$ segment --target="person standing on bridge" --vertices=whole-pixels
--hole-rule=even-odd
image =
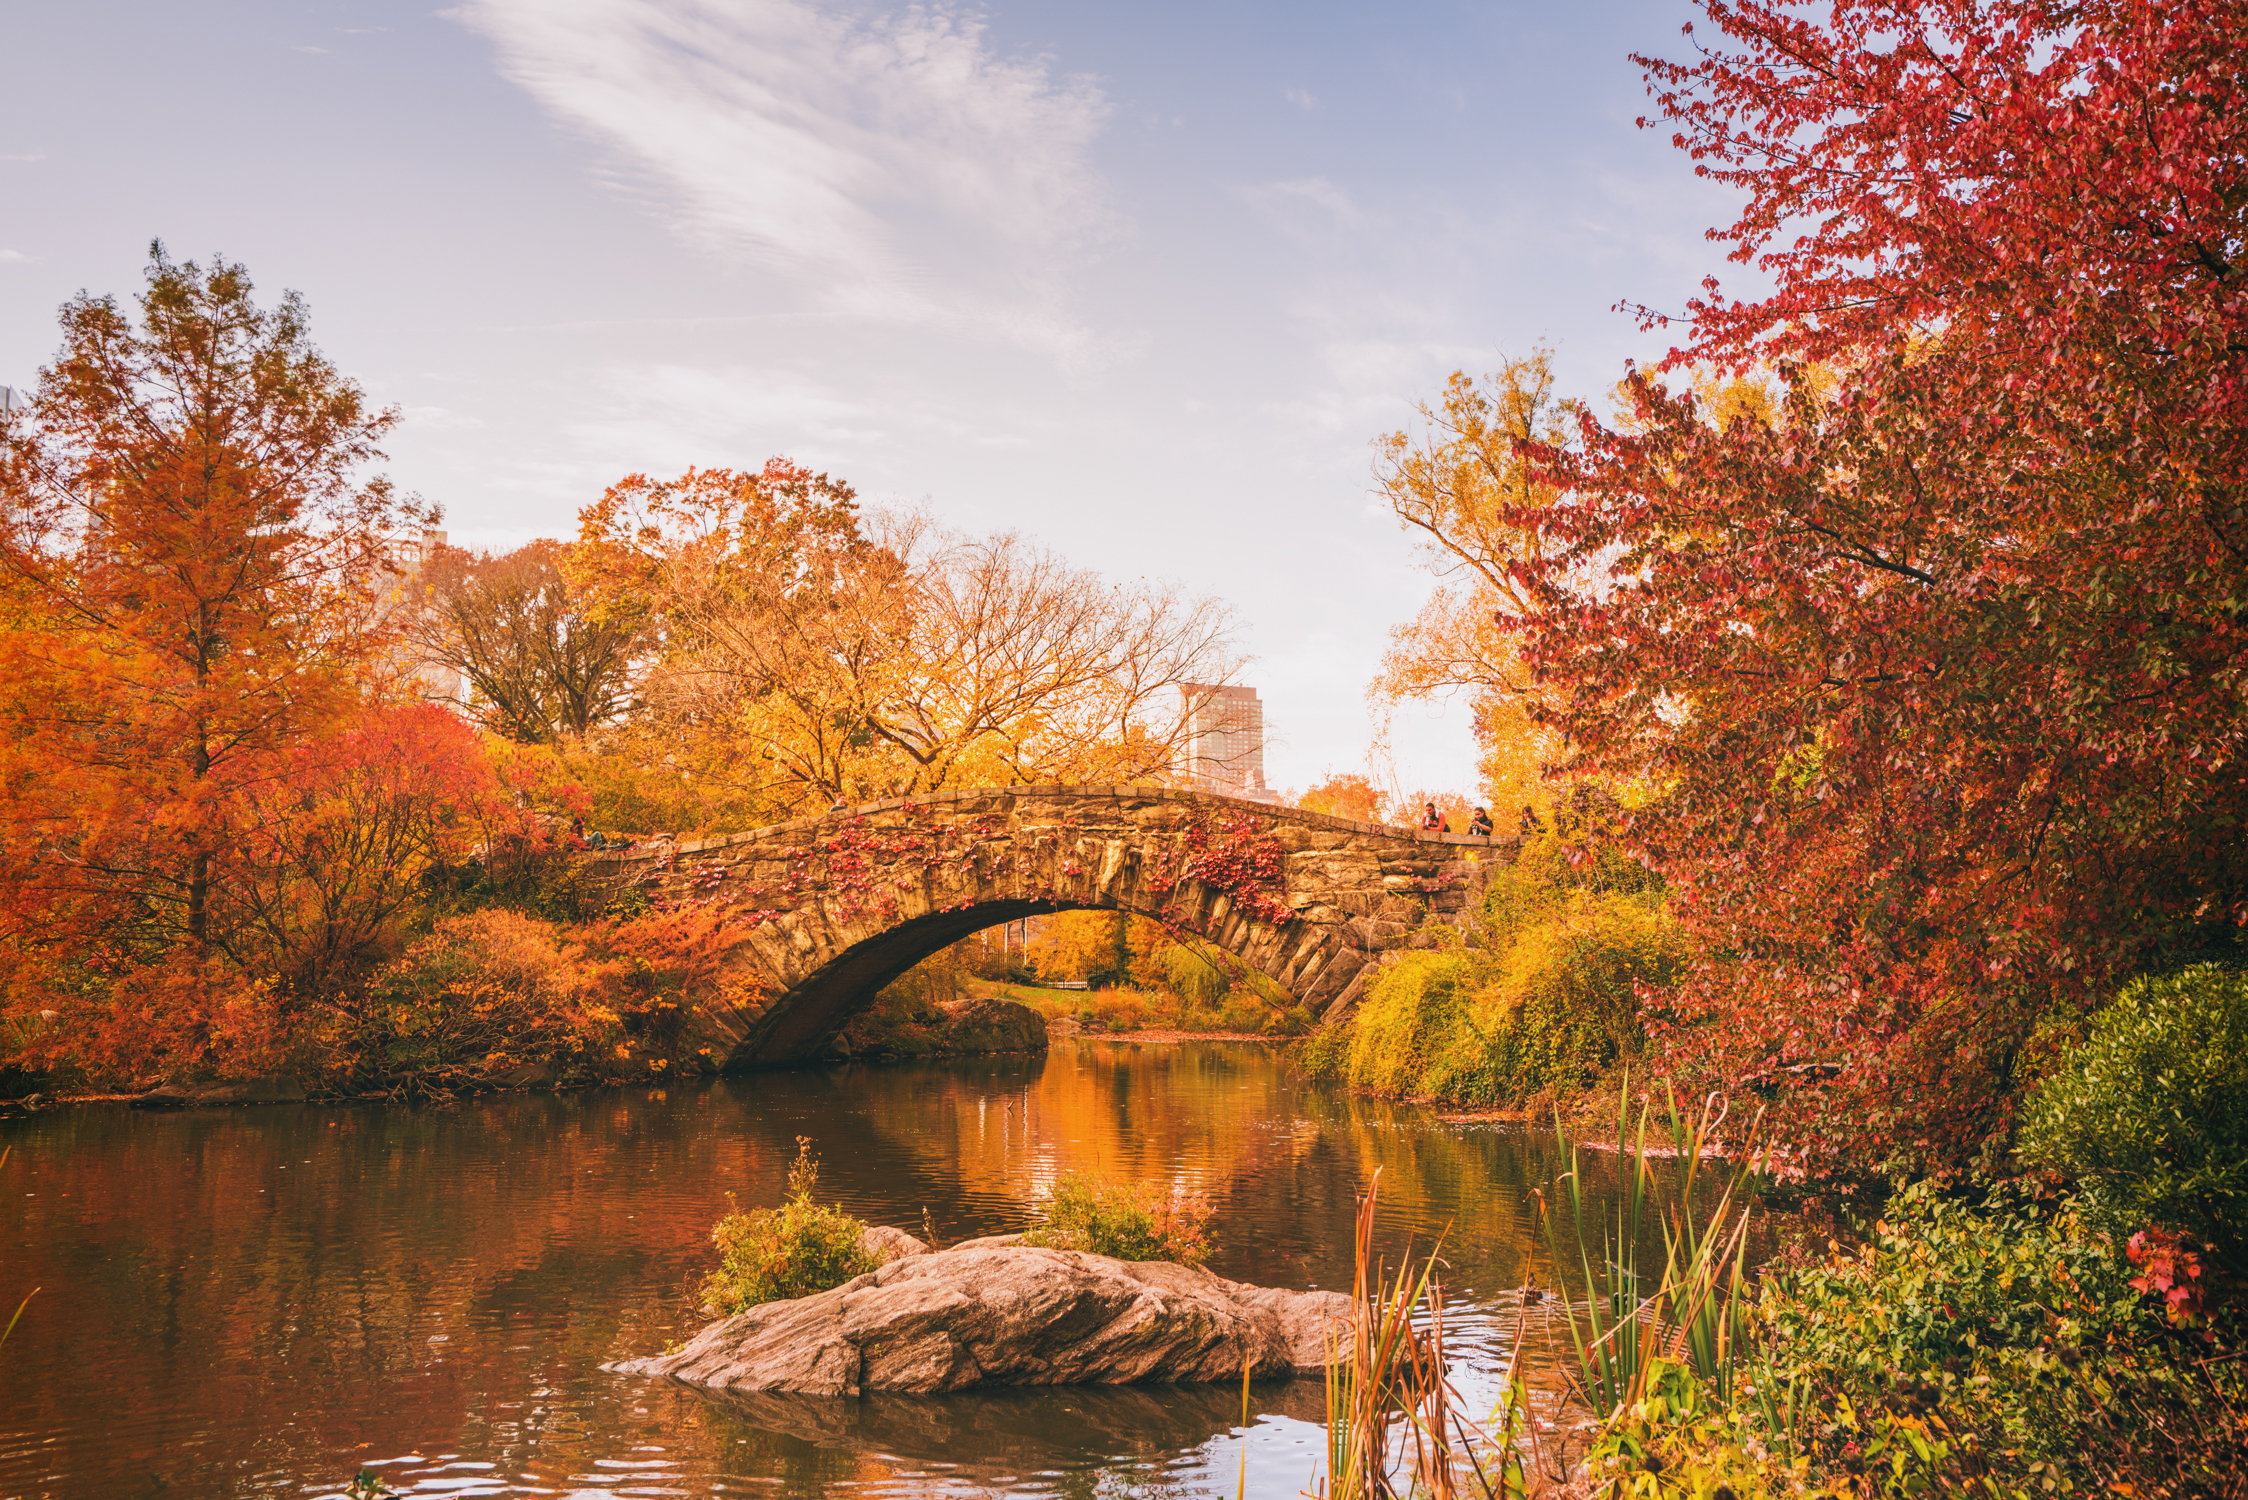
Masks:
[[[1448,832],[1448,823],[1440,813],[1435,802],[1430,800],[1424,803],[1424,814],[1420,824],[1421,830],[1436,832]]]
[[[1487,808],[1477,807],[1468,829],[1469,834],[1490,839],[1495,830],[1495,826]]]

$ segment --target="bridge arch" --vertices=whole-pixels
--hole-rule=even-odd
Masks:
[[[1353,1004],[1382,953],[1433,937],[1430,923],[1457,924],[1479,908],[1484,877],[1515,854],[1512,842],[1402,830],[1173,787],[1045,785],[968,791],[873,804],[700,843],[646,846],[609,860],[615,878],[638,884],[658,903],[722,906],[752,928],[749,946],[768,995],[761,1009],[695,1015],[690,1026],[728,1069],[817,1060],[844,1026],[911,965],[974,932],[1023,917],[1070,910],[1113,910],[1146,916],[1226,950],[1328,1018]]]

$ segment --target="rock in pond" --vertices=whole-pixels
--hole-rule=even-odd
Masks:
[[[197,1106],[304,1102],[306,1093],[298,1079],[287,1075],[273,1075],[211,1084],[197,1091],[192,1102]]]
[[[132,1107],[147,1109],[202,1107],[224,1105],[304,1102],[306,1093],[298,1079],[287,1075],[269,1076],[198,1085],[164,1085],[131,1100]]]
[[[1047,1021],[1041,1013],[1020,1002],[994,997],[968,999],[944,1007],[940,1050],[946,1053],[973,1054],[1047,1051],[1049,1044]]]
[[[825,1293],[762,1305],[711,1324],[673,1353],[615,1365],[622,1372],[666,1376],[713,1391],[855,1395],[867,1392],[939,1393],[980,1386],[1231,1382],[1322,1371],[1331,1338],[1345,1336],[1350,1303],[1343,1294],[1259,1288],[1225,1280],[1206,1270],[1009,1243],[972,1242],[941,1252],[900,1254],[877,1270]]]
[[[194,1090],[178,1085],[161,1085],[131,1100],[131,1107],[138,1109],[157,1109],[186,1108],[194,1103]]]

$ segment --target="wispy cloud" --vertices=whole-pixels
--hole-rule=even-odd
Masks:
[[[1069,314],[1060,270],[1069,255],[1103,239],[1113,222],[1087,156],[1109,104],[1091,80],[1057,76],[1046,60],[998,55],[976,16],[934,7],[860,20],[803,0],[469,0],[448,14],[497,43],[501,70],[558,118],[616,152],[625,186],[649,189],[691,241],[801,277],[821,307],[877,321],[940,326],[1066,356],[1085,354],[1093,339]]]
[[[332,55],[331,49],[311,44],[295,45],[292,50],[302,53],[318,55]]]
[[[6,248],[0,248],[0,264],[30,263],[30,257],[20,252]]]
[[[0,154],[0,161],[25,163],[42,161],[46,159],[46,152],[33,152],[18,154]]]
[[[1244,195],[1251,203],[1269,210],[1279,209],[1298,203],[1309,203],[1321,209],[1345,227],[1356,229],[1365,225],[1368,219],[1347,192],[1323,176],[1270,183],[1250,189]]]
[[[1316,109],[1318,101],[1309,91],[1298,87],[1290,87],[1285,90],[1285,98],[1301,110],[1310,111]]]

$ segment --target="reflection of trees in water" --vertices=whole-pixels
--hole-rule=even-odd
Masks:
[[[1216,1267],[1233,1276],[1282,1266],[1331,1285],[1346,1265],[1356,1197],[1378,1167],[1384,1171],[1385,1226],[1399,1249],[1410,1232],[1423,1247],[1450,1221],[1456,1258],[1478,1286],[1517,1286],[1528,1269],[1535,1226],[1530,1190],[1550,1180],[1552,1142],[1533,1131],[1459,1131],[1408,1107],[1311,1090],[1255,1048],[1232,1046],[1137,1047],[1102,1043],[1057,1050],[1041,1072],[997,1075],[989,1083],[1012,1097],[994,1100],[979,1081],[930,1069],[930,1090],[903,1085],[912,1107],[885,1107],[870,1116],[870,1127],[894,1138],[900,1154],[924,1158],[936,1174],[951,1173],[972,1199],[1026,1206],[1040,1184],[1059,1171],[1091,1171],[1174,1180],[1213,1195],[1226,1253]]]
[[[1556,1282],[1534,1199],[1565,1167],[1550,1130],[1524,1125],[1448,1126],[1421,1109],[1309,1087],[1262,1048],[1239,1044],[1152,1046],[1097,1042],[1061,1045],[1045,1059],[994,1059],[980,1067],[927,1063],[835,1069],[815,1086],[842,1104],[856,1098],[867,1141],[847,1140],[831,1127],[819,1139],[823,1156],[844,1169],[825,1177],[857,1212],[878,1214],[906,1199],[908,1228],[926,1203],[949,1238],[1021,1228],[1039,1187],[1060,1172],[1079,1171],[1169,1180],[1212,1196],[1221,1249],[1212,1269],[1237,1278],[1301,1286],[1346,1286],[1355,1200],[1378,1168],[1382,1173],[1382,1250],[1429,1249],[1440,1235],[1455,1295],[1486,1296],[1536,1281]],[[1614,1190],[1615,1158],[1589,1153],[1583,1168],[1596,1196]],[[855,1181],[845,1159],[862,1155],[885,1163],[880,1180]]]
[[[662,1091],[490,1097],[452,1109],[251,1109],[158,1116],[87,1107],[14,1121],[0,1229],[9,1281],[44,1288],[10,1343],[10,1438],[0,1439],[0,1493],[40,1492],[35,1475],[63,1472],[73,1493],[194,1496],[297,1492],[377,1456],[461,1454],[513,1475],[576,1465],[647,1442],[716,1462],[710,1444],[748,1442],[741,1417],[712,1415],[699,1398],[601,1374],[603,1361],[653,1350],[698,1321],[681,1290],[711,1262],[707,1234],[731,1190],[747,1205],[778,1200],[798,1133],[815,1136],[827,1189],[860,1215],[915,1228],[925,1205],[951,1238],[1017,1227],[1042,1177],[1066,1168],[1176,1176],[1214,1198],[1226,1247],[1214,1269],[1263,1284],[1345,1286],[1355,1196],[1380,1167],[1386,1254],[1444,1230],[1455,1298],[1486,1303],[1458,1326],[1493,1358],[1513,1332],[1512,1304],[1496,1296],[1536,1270],[1551,1285],[1528,1194],[1559,1170],[1547,1132],[1444,1126],[1412,1108],[1309,1090],[1259,1048],[1098,1044],[1061,1046],[1049,1057],[757,1075]],[[1179,1421],[1228,1426],[1235,1393],[1167,1394],[1112,1401],[1179,1402]],[[828,1463],[846,1484],[881,1461],[812,1445],[799,1454],[808,1493]],[[1615,1177],[1613,1157],[1586,1157],[1596,1188]],[[1161,1424],[1136,1429],[1160,1451]]]

